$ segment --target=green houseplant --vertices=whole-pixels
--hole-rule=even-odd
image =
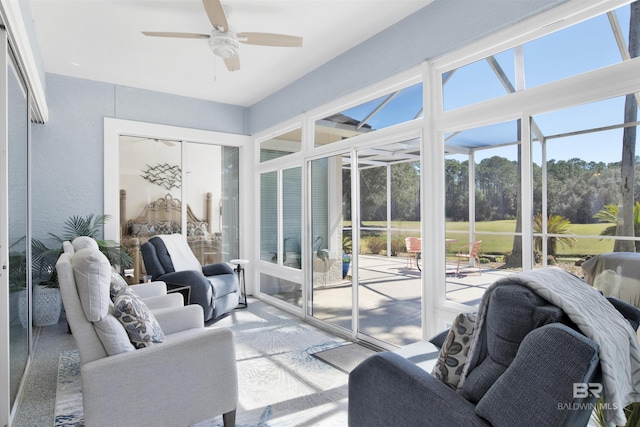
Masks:
[[[32,255],[33,308],[33,326],[48,326],[58,322],[62,306],[59,291],[59,284],[55,265],[62,251],[62,241],[70,241],[80,236],[87,236],[93,238],[98,244],[100,251],[104,253],[112,265],[126,268],[130,266],[132,261],[130,256],[123,246],[114,241],[99,239],[98,234],[110,216],[89,214],[85,216],[73,216],[64,221],[64,233],[61,237],[49,232],[49,236],[58,243],[55,247],[50,247],[40,240],[34,238],[31,243]],[[25,301],[20,303],[20,307],[24,312],[24,316],[21,312],[21,322],[26,326],[26,292],[23,293]]]
[[[115,241],[99,239],[98,235],[103,225],[110,219],[109,215],[98,215],[91,214],[84,216],[73,216],[64,221],[64,233],[61,237],[49,232],[49,236],[59,244],[54,248],[50,248],[44,243],[37,239],[32,239],[32,267],[34,283],[51,288],[59,287],[55,266],[57,260],[62,252],[62,242],[71,241],[80,236],[87,236],[96,240],[100,251],[109,259],[111,265],[126,268],[130,267],[132,260],[124,247]]]

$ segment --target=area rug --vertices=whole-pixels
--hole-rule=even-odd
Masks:
[[[376,353],[376,351],[367,347],[355,343],[351,343],[329,349],[320,351],[312,355],[339,370],[347,374],[349,374],[357,365],[368,357]]]
[[[238,311],[211,327],[227,326],[233,329],[235,334],[239,389],[239,402],[235,425],[242,427],[346,426],[347,419],[348,375],[313,356],[316,353],[346,344],[347,342],[261,303],[253,303],[250,311]],[[55,420],[55,427],[84,426],[78,353],[74,350],[60,354]],[[194,427],[222,427],[222,416],[196,424]]]

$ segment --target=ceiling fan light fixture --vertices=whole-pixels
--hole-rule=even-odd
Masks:
[[[223,58],[230,58],[235,56],[238,54],[239,44],[236,34],[234,32],[230,31],[225,32],[220,30],[214,30],[211,34],[209,41],[210,47],[214,54]]]

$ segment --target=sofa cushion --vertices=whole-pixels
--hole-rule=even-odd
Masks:
[[[107,315],[110,301],[109,293],[112,268],[106,256],[96,249],[89,247],[79,250],[74,254],[71,260],[77,289],[85,316],[89,321],[94,322],[99,321]]]
[[[589,416],[597,398],[590,396],[583,398],[576,398],[572,384],[581,383],[599,382],[599,348],[597,344],[580,333],[561,323],[553,323],[533,330],[522,341],[517,356],[509,367],[490,388],[476,406],[476,413],[488,421],[494,426],[586,426],[589,422]],[[526,412],[526,420],[522,418]]]
[[[165,338],[164,334],[157,320],[145,303],[130,289],[125,289],[116,296],[114,303],[114,315],[123,325],[127,333],[132,344],[138,349],[164,342]]]
[[[128,288],[128,284],[120,274],[113,267],[112,269],[110,283],[110,298],[113,302],[118,293],[123,290]]]
[[[108,315],[99,321],[94,323],[94,328],[107,354],[110,356],[135,350],[135,348],[129,338],[129,336],[123,326],[123,324],[118,321],[113,314],[113,306],[111,304]]]
[[[452,389],[456,389],[467,358],[472,339],[472,335],[476,319],[476,313],[461,313],[456,318],[443,344],[439,354],[438,360],[431,373]]]
[[[561,309],[549,303],[533,291],[523,286],[516,284],[506,284],[495,288],[488,303],[484,325],[486,337],[486,347],[482,348],[477,365],[471,367],[462,387],[462,394],[472,402],[477,403],[514,360],[520,344],[524,338],[530,331],[546,324],[560,321],[564,323],[568,320]]]

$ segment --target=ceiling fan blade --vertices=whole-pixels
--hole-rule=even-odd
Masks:
[[[223,28],[221,29],[225,32],[229,31],[229,27],[225,12],[220,0],[203,0],[204,7],[208,17],[210,21],[214,28],[218,29]]]
[[[255,45],[287,47],[302,47],[303,38],[301,37],[279,34],[252,32],[243,32],[241,33],[237,33],[238,41],[242,43]]]
[[[178,38],[199,39],[209,39],[211,35],[205,34],[188,33],[176,32],[152,32],[144,31],[142,32],[145,36],[162,37]]]
[[[239,57],[240,56],[236,55],[235,56],[228,58],[224,58],[225,65],[230,72],[237,71],[240,69],[240,62]]]

